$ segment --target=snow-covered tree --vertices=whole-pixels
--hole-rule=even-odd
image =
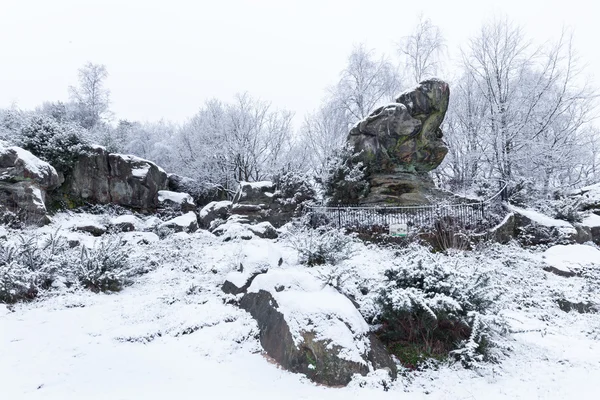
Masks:
[[[435,25],[430,20],[420,16],[417,24],[411,34],[402,39],[398,48],[398,52],[404,60],[406,72],[410,76],[414,83],[418,83],[429,77],[435,76],[438,72],[440,67],[439,63],[440,57],[445,45],[445,41],[439,28]]]
[[[76,117],[80,125],[89,130],[96,128],[103,122],[107,122],[111,115],[109,108],[110,102],[110,92],[105,86],[105,81],[108,76],[108,71],[104,65],[88,62],[78,71],[78,86],[72,86],[69,88],[71,99],[74,103],[76,107],[75,111]]]

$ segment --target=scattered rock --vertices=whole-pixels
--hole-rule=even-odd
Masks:
[[[279,236],[276,230],[270,223],[265,221],[255,225],[248,226],[248,229],[260,238],[275,239]]]
[[[122,215],[114,218],[110,221],[110,225],[111,229],[120,232],[129,232],[133,231],[138,230],[143,226],[141,220],[133,215]]]
[[[163,190],[159,190],[158,193],[158,202],[161,207],[167,207],[177,211],[181,211],[185,213],[196,210],[196,206],[193,199],[189,194],[185,193],[175,192]]]
[[[213,221],[218,219],[225,220],[229,217],[231,209],[232,203],[231,201],[219,201],[217,202],[212,202],[203,207],[199,214],[200,223],[202,227],[206,229],[210,228]]]
[[[85,232],[89,233],[94,236],[98,237],[103,235],[107,232],[107,228],[104,226],[99,224],[91,223],[87,224],[77,225],[73,227],[73,231]]]
[[[159,227],[159,229],[169,229],[175,232],[185,232],[189,233],[194,232],[198,229],[197,215],[193,212],[189,212],[183,215],[172,219],[163,223]]]
[[[598,311],[598,307],[591,303],[587,302],[574,302],[564,299],[558,299],[557,303],[562,311],[566,312],[575,311],[581,314],[586,313],[593,313]]]

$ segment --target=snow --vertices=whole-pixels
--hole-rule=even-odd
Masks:
[[[232,203],[231,201],[214,201],[207,204],[207,205],[203,207],[199,214],[200,218],[204,218],[208,216],[209,213],[218,210],[231,207]]]
[[[242,181],[239,183],[240,187],[247,186],[248,186],[253,189],[258,189],[271,188],[273,187],[273,183],[272,181],[268,181],[248,182]]]
[[[555,268],[567,272],[573,272],[579,269],[594,265],[600,267],[600,250],[592,246],[580,244],[572,244],[570,245],[559,245],[553,246],[546,250],[543,255],[546,263]]]
[[[296,332],[307,325],[306,319],[315,313],[332,315],[331,321],[319,321],[320,334],[350,346],[351,335],[358,351],[361,341],[356,339],[369,328],[359,315],[370,315],[386,269],[410,260],[413,253],[357,242],[352,257],[339,265],[309,268],[299,265],[296,250],[282,239],[223,240],[205,232],[160,239],[151,233],[129,232],[122,237],[152,236],[151,244],[126,245],[132,264],[148,267],[147,273],[136,277],[133,285],[116,294],[95,294],[81,289],[61,288],[36,300],[8,307],[0,304],[0,380],[2,399],[121,399],[126,400],[189,397],[259,400],[288,398],[336,400],[369,399],[425,400],[462,399],[520,400],[596,399],[600,364],[600,321],[597,314],[565,313],[558,308],[555,298],[598,301],[599,292],[587,290],[583,277],[564,278],[543,272],[540,261],[569,261],[597,263],[598,250],[592,246],[554,246],[545,252],[491,244],[484,252],[462,252],[452,256],[427,252],[427,257],[454,268],[480,269],[491,272],[496,283],[505,289],[500,300],[505,303],[511,329],[510,342],[512,349],[501,364],[489,364],[478,370],[466,370],[456,363],[422,371],[404,371],[385,393],[380,383],[385,376],[376,371],[366,377],[355,377],[347,388],[329,388],[311,383],[305,376],[284,371],[262,355],[256,322],[219,289],[227,276],[244,281],[251,271],[270,270],[254,280],[250,290],[269,289]],[[58,213],[50,225],[23,233],[44,235],[89,219],[100,222],[108,216],[67,213]],[[361,314],[349,307],[349,301],[324,283],[326,275],[335,273],[342,274],[344,293],[355,295]],[[351,327],[342,334],[342,320]],[[61,234],[86,235],[61,229]],[[360,293],[361,286],[370,289],[365,296]],[[283,284],[281,293],[272,289]]]
[[[534,222],[544,226],[551,227],[555,227],[574,228],[570,223],[565,221],[552,218],[538,212],[534,210],[525,209],[512,205],[507,205],[510,210],[517,213],[522,215],[528,218]]]
[[[179,226],[186,229],[192,225],[192,224],[197,223],[197,219],[196,214],[192,211],[185,214],[174,218],[161,224],[162,227],[175,226],[173,225]]]
[[[23,162],[25,170],[26,170],[40,179],[42,179],[46,176],[57,175],[56,170],[48,163],[38,158],[28,151],[16,146],[6,147],[6,142],[0,142],[0,154],[5,154],[12,152],[16,154],[19,159]],[[2,177],[10,173],[10,171],[4,171]]]
[[[338,345],[343,349],[339,356],[345,359],[359,363],[365,363],[360,355],[368,352],[369,347],[366,335],[369,331],[368,326],[359,312],[349,299],[302,269],[290,269],[281,270],[270,270],[265,274],[258,275],[249,287],[248,292],[256,292],[263,290],[270,292],[278,305],[278,309],[283,315],[289,327],[296,346],[300,346],[303,342],[302,332],[311,331],[315,332],[317,340],[331,341],[328,346]]]
[[[140,219],[133,215],[122,215],[112,219],[111,222],[112,225],[117,225],[126,223],[130,223],[136,227],[136,229],[142,225],[142,223]]]
[[[191,204],[195,204],[192,198],[189,194],[185,193],[174,192],[170,191],[162,190],[158,192],[158,202],[170,201],[177,204],[182,204],[186,203]]]
[[[582,223],[584,226],[591,227],[600,227],[600,216],[595,214],[590,214],[583,218]]]

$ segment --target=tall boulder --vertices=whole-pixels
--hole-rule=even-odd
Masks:
[[[56,170],[49,164],[41,160],[27,150],[0,142],[0,212],[8,211],[17,215],[22,222],[33,224],[43,224],[49,221],[46,206],[46,192],[53,189],[59,185],[59,177]]]
[[[448,107],[450,91],[448,84],[440,80],[432,79],[423,82],[413,90],[402,93],[397,99],[395,103],[380,107],[372,112],[369,116],[355,125],[349,133],[348,142],[353,148],[355,153],[361,153],[360,158],[370,164],[374,173],[381,172],[385,173],[398,172],[428,172],[440,165],[448,151],[448,149],[442,139],[443,135],[440,127]]]
[[[99,146],[94,146],[79,156],[70,175],[66,179],[61,191],[64,197],[76,204],[85,202],[103,204],[116,204],[143,211],[154,210],[159,206],[158,192],[167,188],[167,175],[165,171],[152,162],[130,155],[110,153],[104,148]]]
[[[422,82],[415,88],[401,94],[395,102],[378,108],[367,117],[359,122],[350,130],[347,141],[351,154],[344,162],[339,171],[355,171],[350,174],[361,178],[348,181],[346,177],[349,173],[339,173],[336,182],[331,183],[333,201],[339,203],[421,205],[430,203],[432,198],[448,197],[446,193],[437,190],[428,172],[439,166],[448,152],[440,127],[448,108],[450,92],[447,82],[436,79],[430,79]]]

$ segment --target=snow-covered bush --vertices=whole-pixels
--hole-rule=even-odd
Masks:
[[[328,160],[327,167],[324,174],[317,179],[321,185],[325,197],[328,203],[333,204],[349,204],[358,203],[359,199],[368,193],[369,188],[366,177],[368,172],[366,166],[361,162],[356,162],[357,154],[352,154],[351,150],[344,149],[339,151]]]
[[[20,234],[17,241],[12,243],[0,241],[0,302],[11,303],[21,300],[35,298],[40,290],[49,288],[59,272],[63,271],[68,264],[68,260],[64,253],[67,247],[65,239],[56,232],[45,239],[41,246],[38,243],[38,237],[34,236],[27,237]]]
[[[84,151],[87,144],[86,133],[82,128],[75,124],[71,123],[62,123],[58,122],[52,118],[44,115],[33,115],[22,126],[17,139],[17,145],[29,151],[38,157],[46,161],[56,168],[60,172],[67,173],[71,170],[79,154]]]
[[[132,274],[126,250],[122,246],[120,236],[108,236],[100,240],[92,249],[82,246],[78,267],[75,271],[75,275],[83,286],[95,292],[117,291],[121,290],[127,279]]]
[[[404,263],[386,271],[386,283],[377,300],[382,310],[376,319],[381,323],[380,337],[405,366],[415,368],[428,359],[444,359],[451,355],[458,359],[467,367],[476,365],[479,361],[496,359],[497,355],[490,349],[498,335],[504,332],[506,326],[496,313],[495,301],[500,292],[490,284],[490,275],[483,273],[460,273],[460,258],[456,258],[457,265],[444,265],[423,250],[417,251],[413,248],[408,250],[412,258],[402,257]],[[442,259],[450,262],[451,257]]]
[[[303,227],[294,227],[287,235],[286,239],[291,247],[295,249],[298,253],[299,262],[308,266],[322,265],[325,264],[335,265],[350,258],[353,253],[354,236],[344,234],[343,231],[327,227],[320,227],[315,229],[311,229]]]

